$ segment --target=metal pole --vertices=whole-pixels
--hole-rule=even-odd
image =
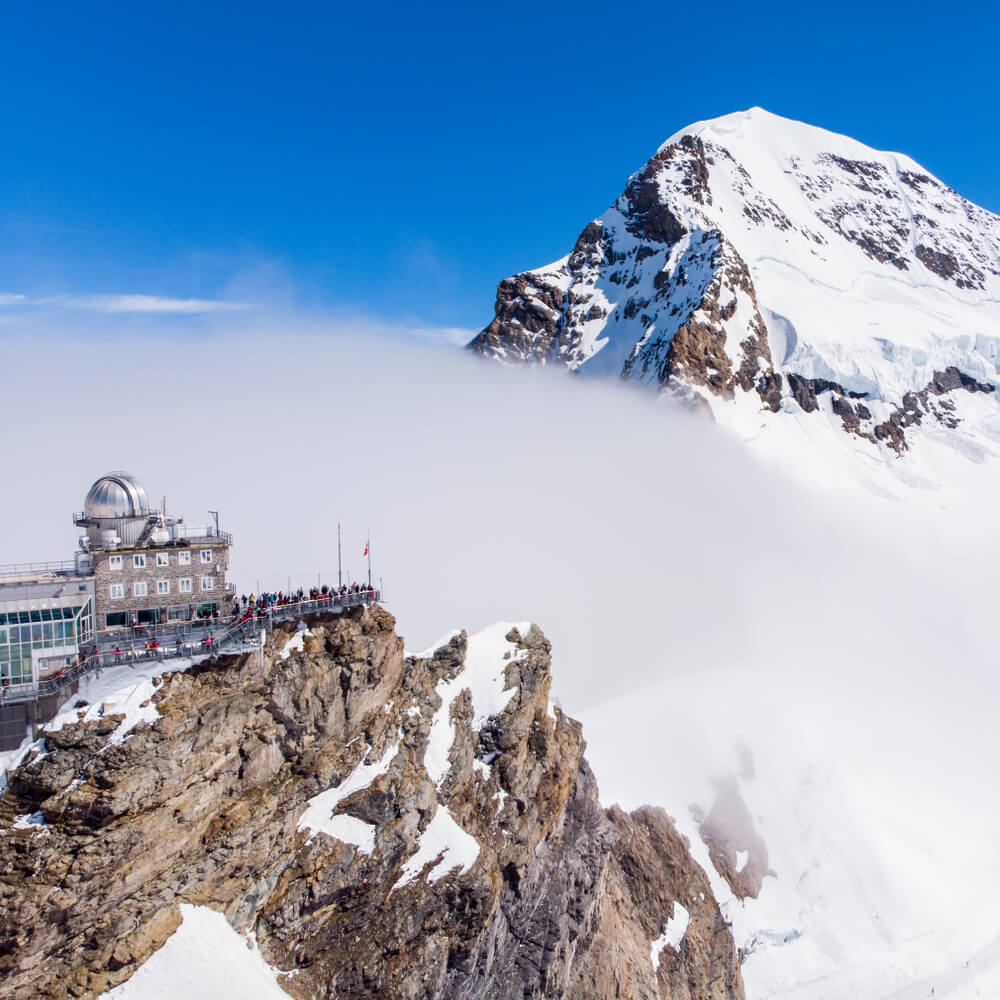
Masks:
[[[341,524],[338,519],[338,589],[343,586],[341,563],[342,546],[341,541]]]
[[[366,550],[368,558],[368,579],[369,589],[371,586],[371,563],[370,540],[370,528],[367,533],[368,535],[366,546]]]

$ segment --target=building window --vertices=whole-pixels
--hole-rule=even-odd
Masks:
[[[178,580],[178,589],[179,593],[192,593],[192,580],[189,578],[183,578]]]
[[[122,569],[122,556],[120,555],[111,555],[109,558],[109,569],[113,571]]]
[[[120,583],[114,583],[110,585],[110,599],[122,599],[124,596],[124,584]]]
[[[157,580],[157,594],[169,594],[169,580]]]
[[[200,552],[201,563],[206,564],[212,563],[213,559],[213,554],[211,549],[202,549]]]
[[[147,583],[144,581],[136,581],[133,586],[133,592],[135,597],[147,597]]]
[[[128,624],[127,616],[127,612],[116,612],[112,613],[108,612],[105,617],[106,625],[107,628],[123,627]]]
[[[156,553],[156,567],[165,567],[169,566],[169,554],[164,552]]]
[[[146,559],[145,554],[133,554],[133,568],[145,568],[146,564]]]
[[[211,576],[201,577],[200,585],[201,583],[201,591],[210,591],[214,589],[214,577]]]
[[[191,561],[191,555],[190,551],[182,551],[178,553],[178,565],[190,565]]]

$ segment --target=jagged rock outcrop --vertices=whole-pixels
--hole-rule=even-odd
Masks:
[[[897,455],[908,449],[908,429],[925,421],[953,430],[963,421],[961,393],[936,403],[929,395],[992,391],[1000,371],[1000,316],[992,306],[1000,295],[1000,218],[966,201],[904,156],[870,149],[853,140],[768,114],[759,108],[692,126],[672,138],[633,176],[611,209],[585,226],[571,254],[554,264],[505,279],[498,288],[495,318],[469,345],[470,350],[505,364],[560,364],[570,370],[634,379],[703,404],[715,412],[733,402],[743,403],[749,430],[759,430],[758,414],[805,413]]]
[[[311,622],[298,650],[291,631],[272,633],[263,652],[226,657],[165,676],[153,700],[159,717],[109,746],[120,717],[70,725],[45,737],[44,749],[14,772],[0,808],[0,974],[9,1000],[97,996],[130,976],[177,928],[181,901],[221,909],[239,932],[253,931],[264,958],[287,973],[281,985],[296,998],[674,998],[718,1000],[744,995],[732,939],[702,871],[664,812],[646,807],[632,814],[601,808],[579,724],[548,705],[550,646],[536,626],[470,639],[460,632],[423,658],[405,657],[390,614],[377,607]],[[689,920],[680,943],[652,947],[682,910]],[[13,819],[37,813],[45,824],[17,830]]]

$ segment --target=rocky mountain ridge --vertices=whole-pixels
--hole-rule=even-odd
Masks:
[[[156,715],[125,735],[115,714],[53,730],[12,775],[0,806],[0,970],[9,998],[99,997],[130,977],[178,928],[180,903],[212,907],[252,938],[290,996],[301,998],[561,997],[742,998],[738,956],[707,879],[665,813],[646,807],[630,814],[600,807],[579,724],[548,705],[550,646],[536,626],[500,626],[470,638],[458,632],[424,654],[406,657],[390,614],[376,606],[270,635],[265,649],[165,674],[152,700]]]
[[[907,157],[871,149],[855,141],[754,109],[692,126],[668,140],[634,176],[611,208],[584,228],[570,254],[553,264],[508,278],[499,284],[494,319],[470,344],[470,350],[503,363],[557,365],[582,374],[611,375],[646,383],[698,402],[720,415],[735,401],[746,426],[758,426],[761,413],[821,413],[846,433],[897,455],[907,450],[912,427],[925,422],[953,430],[963,421],[969,394],[987,396],[993,416],[1000,347],[1000,218],[968,202]]]

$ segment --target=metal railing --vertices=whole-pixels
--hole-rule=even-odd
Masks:
[[[379,602],[382,594],[375,589],[343,594],[332,594],[295,603],[274,604],[264,608],[250,608],[238,616],[126,628],[99,633],[85,644],[81,661],[38,683],[11,683],[0,688],[0,705],[30,701],[56,693],[86,674],[117,666],[133,666],[138,662],[165,661],[174,658],[215,657],[229,648],[257,639],[261,629],[271,630],[275,623],[298,620],[316,615],[337,614],[352,608]]]
[[[198,526],[198,533],[184,525],[182,537],[173,538],[165,545],[170,546],[186,542],[196,542],[200,540],[219,539],[232,545],[232,533],[217,528],[213,525]],[[129,516],[121,515],[115,518],[98,518],[99,521],[141,520],[145,518],[148,522],[153,515],[139,515]],[[78,512],[73,514],[73,523],[79,526],[86,526],[90,524],[92,519],[88,518],[85,512]],[[124,543],[119,547],[124,548],[134,547],[133,543]],[[187,535],[188,530],[193,532]]]
[[[68,572],[76,573],[76,563],[72,560],[26,563],[20,563],[0,565],[0,577],[24,575],[38,573],[64,573]]]

